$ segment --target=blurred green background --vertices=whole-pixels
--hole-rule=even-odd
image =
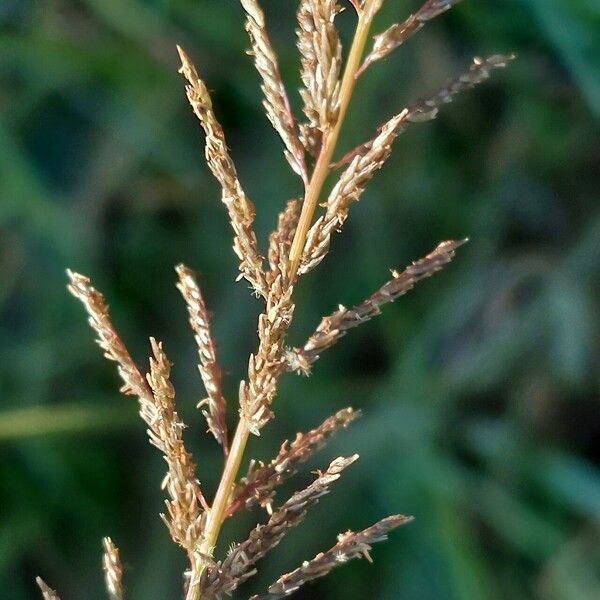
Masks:
[[[436,122],[413,127],[399,138],[386,168],[378,174],[321,267],[301,282],[291,343],[300,344],[324,313],[361,300],[387,278],[389,267],[403,267],[449,237],[471,237],[452,264],[325,354],[310,379],[285,377],[275,409],[278,416],[251,445],[249,455],[269,460],[283,439],[312,426],[347,404],[363,410],[364,417],[342,434],[278,498],[311,479],[307,471],[326,465],[333,456],[358,451],[362,459],[261,567],[261,573],[237,594],[242,599],[334,542],[337,531],[362,528],[392,512],[416,515],[416,519],[374,550],[375,565],[355,562],[296,596],[302,598],[593,600],[600,597],[600,412],[597,368],[599,355],[600,213],[597,209],[600,165],[600,6],[596,0],[468,0],[434,22],[361,79],[342,142],[345,149],[369,137],[376,125],[468,65],[473,55],[515,51],[520,58],[491,81],[446,108]],[[202,160],[202,134],[185,100],[174,45],[184,46],[209,84],[244,185],[257,206],[257,230],[263,244],[281,206],[300,189],[282,157],[280,143],[261,111],[257,77],[249,60],[240,6],[232,0],[3,0],[0,4],[0,330],[2,350],[0,364],[0,597],[14,600],[38,598],[33,579],[40,574],[67,599],[103,599],[99,538],[109,534],[121,548],[129,599],[178,599],[184,560],[158,518],[164,462],[148,442],[133,399],[119,396],[117,375],[94,344],[81,306],[64,290],[66,266],[90,275],[110,301],[114,320],[137,360],[145,365],[148,334],[161,338],[172,360],[180,407],[204,487],[211,494],[221,467],[219,452],[194,406],[202,394],[184,307],[174,285],[173,266],[182,260],[199,272],[214,324],[229,397],[233,398],[255,340],[259,303],[238,283],[228,224],[216,185]],[[295,1],[264,0],[270,30],[296,108],[299,65],[293,38]],[[420,6],[417,1],[388,0],[374,28],[379,30]],[[226,524],[221,553],[231,541],[244,539],[258,512]],[[338,20],[346,43],[354,18],[348,10]]]

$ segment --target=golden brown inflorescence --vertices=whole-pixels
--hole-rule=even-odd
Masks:
[[[476,58],[468,70],[444,85],[437,93],[406,107],[378,128],[376,136],[332,162],[342,125],[360,74],[405,42],[427,22],[452,7],[459,0],[428,0],[418,11],[376,36],[372,49],[364,56],[372,22],[384,0],[349,0],[358,15],[355,34],[345,60],[335,20],[343,6],[336,0],[299,0],[297,42],[300,58],[304,121],[296,122],[266,28],[265,16],[257,0],[241,0],[254,63],[260,77],[265,114],[283,141],[284,153],[293,171],[300,176],[302,188],[283,208],[268,244],[267,262],[260,253],[254,227],[254,207],[241,185],[207,88],[187,54],[178,46],[187,97],[204,133],[206,162],[219,184],[234,234],[233,249],[239,260],[239,278],[247,279],[255,294],[265,302],[258,320],[258,347],[249,359],[247,376],[239,384],[237,429],[230,437],[227,425],[227,407],[208,313],[196,275],[185,265],[177,265],[178,287],[185,302],[198,353],[198,367],[207,396],[200,403],[210,431],[223,450],[224,462],[221,480],[211,503],[202,494],[193,460],[182,439],[185,426],[176,412],[174,388],[170,380],[171,365],[161,343],[150,337],[151,355],[148,375],[143,375],[111,322],[106,301],[85,276],[69,271],[69,289],[84,305],[105,357],[116,363],[125,394],[137,396],[141,416],[147,425],[150,442],[161,451],[168,467],[162,485],[166,493],[167,514],[162,516],[174,541],[186,551],[189,560],[184,589],[186,600],[206,600],[230,593],[256,572],[256,563],[294,527],[357,457],[337,458],[311,485],[275,507],[275,490],[338,431],[347,427],[359,414],[351,408],[342,409],[314,429],[283,443],[277,456],[267,464],[252,459],[244,477],[238,477],[250,433],[257,435],[274,416],[272,408],[281,376],[292,370],[308,375],[317,358],[350,330],[378,315],[384,305],[407,293],[416,283],[442,269],[464,241],[443,241],[429,254],[393,276],[366,299],[349,310],[342,306],[324,318],[302,347],[286,346],[288,331],[294,315],[294,289],[300,277],[318,265],[328,253],[332,235],[340,230],[371,179],[388,159],[394,141],[408,124],[430,120],[459,93],[487,79],[494,70],[505,66],[513,55],[495,55],[485,59]],[[383,540],[392,529],[408,522],[410,518],[395,514],[361,531],[341,534],[334,546],[277,580],[260,599],[285,597],[349,559],[368,557],[371,544]],[[257,504],[267,509],[269,520],[256,526],[245,541],[234,545],[226,557],[215,557],[215,548],[223,520]],[[110,538],[105,538],[103,564],[107,591],[111,600],[125,600],[119,551]],[[340,167],[344,167],[326,198],[322,198],[325,181]],[[39,587],[45,600],[58,600],[56,593],[38,578]],[[319,202],[324,210],[317,216]]]

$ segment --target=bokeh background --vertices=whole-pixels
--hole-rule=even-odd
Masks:
[[[600,411],[598,382],[599,334],[600,6],[593,0],[469,0],[432,23],[386,61],[376,64],[361,80],[341,144],[346,149],[368,137],[376,125],[468,65],[473,55],[515,51],[520,58],[488,83],[447,107],[435,122],[413,127],[399,138],[387,166],[376,177],[322,266],[301,282],[291,343],[300,344],[324,312],[360,301],[386,279],[389,267],[403,267],[445,239],[468,236],[472,240],[446,269],[385,310],[384,315],[350,334],[316,364],[312,378],[286,377],[275,408],[278,417],[250,447],[250,456],[269,460],[282,440],[351,404],[365,416],[336,438],[278,498],[312,479],[307,471],[326,465],[333,456],[358,451],[362,459],[262,566],[260,575],[238,593],[243,599],[334,542],[337,531],[361,528],[394,511],[417,517],[374,550],[375,566],[359,561],[298,594],[298,598],[591,600],[600,597]],[[261,112],[258,80],[249,59],[240,6],[233,0],[3,0],[0,4],[0,347],[0,597],[15,600],[38,598],[33,579],[40,574],[67,599],[103,599],[99,538],[110,534],[123,551],[129,599],[178,599],[184,560],[159,520],[163,460],[148,443],[133,400],[119,396],[117,375],[94,344],[81,306],[64,291],[66,266],[90,275],[110,301],[114,320],[139,363],[146,364],[148,334],[163,339],[174,368],[180,408],[205,490],[214,490],[222,459],[194,406],[202,393],[184,307],[174,285],[173,266],[182,260],[198,271],[211,312],[230,399],[255,343],[258,302],[236,278],[229,228],[216,185],[202,161],[202,136],[185,99],[174,46],[183,44],[208,82],[244,184],[257,207],[257,230],[263,243],[283,203],[300,191],[281,154],[279,141]],[[269,25],[296,108],[299,78],[293,31],[296,2],[264,0]],[[420,6],[416,0],[388,0],[374,29],[379,30]],[[226,525],[221,549],[245,537],[258,512]],[[338,19],[347,43],[354,21],[350,10]]]

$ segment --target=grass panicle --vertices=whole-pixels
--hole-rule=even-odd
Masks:
[[[147,379],[153,394],[151,402],[140,401],[140,415],[149,427],[148,432],[150,443],[159,449],[163,454],[169,470],[163,481],[162,485],[170,499],[166,501],[168,516],[162,515],[174,541],[192,554],[202,538],[204,514],[200,486],[195,474],[195,467],[190,453],[186,450],[183,440],[183,431],[185,426],[180,420],[175,409],[175,392],[170,380],[171,364],[165,354],[161,343],[152,338],[151,343],[153,355],[150,359],[150,369]]]
[[[228,150],[223,130],[216,117],[208,90],[204,82],[200,79],[194,66],[182,48],[178,46],[177,48],[181,61],[180,73],[187,79],[186,93],[189,101],[205,133],[205,155],[207,164],[222,188],[222,201],[227,208],[230,221],[235,235],[233,248],[240,261],[240,276],[246,278],[252,286],[256,294],[265,297],[267,292],[264,278],[263,261],[258,251],[256,238],[253,228],[255,212],[253,203],[246,195],[238,178],[236,169]]]
[[[285,146],[285,155],[287,160],[294,172],[301,176],[306,185],[308,181],[308,177],[304,149],[297,132],[296,124],[285,87],[281,77],[277,57],[273,49],[267,33],[264,14],[257,0],[240,0],[243,8],[246,13],[246,30],[249,36],[251,44],[250,54],[253,55],[256,68],[262,80],[263,102],[267,117],[274,128],[279,134]]]
[[[351,408],[342,409],[311,430],[283,443],[276,457],[267,463],[251,459],[245,476],[239,477],[251,434],[258,435],[274,416],[273,407],[281,377],[292,370],[308,375],[312,364],[349,331],[379,314],[384,306],[408,292],[416,283],[434,274],[451,261],[457,248],[467,240],[442,242],[430,253],[400,272],[392,271],[392,277],[365,300],[350,309],[341,306],[321,322],[302,347],[294,347],[286,343],[295,308],[294,292],[301,276],[316,267],[328,253],[332,235],[342,228],[352,204],[360,199],[373,174],[383,166],[392,151],[392,143],[408,124],[430,120],[459,93],[486,80],[493,70],[505,66],[514,57],[500,54],[475,60],[467,71],[450,81],[434,94],[407,107],[378,128],[375,137],[333,161],[342,127],[361,72],[407,40],[429,20],[451,8],[459,0],[429,0],[420,10],[376,37],[373,49],[364,57],[372,23],[384,0],[352,0],[357,16],[356,29],[345,57],[335,21],[343,6],[336,0],[301,0],[297,14],[297,39],[304,120],[299,123],[294,115],[266,29],[265,16],[257,0],[240,0],[256,68],[260,76],[265,113],[284,143],[285,155],[293,171],[302,177],[302,189],[282,207],[275,230],[269,235],[266,262],[260,252],[254,229],[255,210],[240,181],[207,88],[187,54],[178,47],[187,98],[203,130],[206,163],[220,185],[221,194],[233,231],[233,249],[239,260],[239,277],[246,279],[264,305],[258,317],[256,350],[249,356],[247,374],[238,384],[238,421],[230,437],[227,427],[228,411],[208,313],[198,281],[192,270],[182,264],[177,266],[177,285],[185,303],[198,354],[198,367],[207,398],[200,403],[210,431],[224,451],[224,466],[212,501],[204,498],[193,459],[183,441],[184,424],[177,414],[170,362],[161,343],[150,337],[149,373],[143,376],[111,322],[106,301],[86,277],[68,270],[70,292],[83,303],[104,355],[117,365],[124,393],[138,397],[140,416],[147,426],[150,442],[160,450],[168,467],[162,485],[166,493],[166,514],[162,516],[175,543],[185,550],[188,560],[183,593],[186,600],[207,600],[231,593],[256,572],[256,563],[300,522],[358,455],[336,459],[308,486],[274,508],[276,488],[289,478],[338,431],[347,427],[360,414]],[[253,598],[273,599],[288,596],[306,583],[329,573],[334,567],[351,559],[369,556],[370,547],[411,518],[395,514],[362,531],[340,534],[336,545],[277,580],[264,595]],[[254,526],[245,541],[234,544],[226,556],[218,556],[216,549],[223,521],[256,504],[267,509],[267,522]],[[118,550],[109,537],[104,539],[103,565],[109,598],[123,600],[122,569]],[[55,593],[39,577],[37,581],[45,600],[57,600]],[[338,177],[326,198],[323,191],[330,176]]]

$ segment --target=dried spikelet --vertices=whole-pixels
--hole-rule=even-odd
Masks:
[[[251,461],[247,474],[236,487],[232,495],[232,501],[227,510],[227,516],[231,515],[243,506],[249,507],[256,503],[270,508],[275,493],[274,489],[296,473],[298,465],[306,461],[316,452],[323,448],[332,436],[341,429],[345,428],[361,414],[350,407],[338,411],[335,415],[329,417],[316,428],[306,433],[297,433],[295,438],[290,444],[287,440],[282,444],[278,454],[268,465]]]
[[[427,121],[436,117],[440,107],[451,102],[456,95],[488,79],[492,70],[505,67],[514,55],[494,55],[485,59],[475,58],[468,71],[451,80],[433,95],[404,110],[381,126],[376,137],[348,153],[336,166],[349,163],[328,197],[325,214],[314,223],[308,234],[299,273],[306,273],[320,263],[328,252],[331,236],[334,232],[339,230],[347,218],[350,205],[358,200],[375,171],[379,170],[390,155],[393,141],[404,129],[407,124]]]
[[[254,596],[249,600],[273,600],[289,596],[307,582],[326,576],[334,568],[350,560],[358,558],[365,558],[371,562],[370,553],[372,543],[387,540],[387,534],[392,530],[411,521],[413,517],[408,517],[401,515],[394,515],[383,519],[372,526],[359,532],[347,532],[339,535],[337,544],[325,552],[319,554],[309,561],[305,561],[299,568],[279,578],[275,583],[270,586],[267,594],[260,596]]]
[[[112,541],[110,537],[105,537],[103,540],[104,551],[102,564],[105,577],[105,584],[110,600],[123,600],[122,567],[118,549]]]
[[[363,323],[380,314],[382,306],[397,299],[412,289],[415,284],[421,280],[431,276],[452,260],[456,249],[467,241],[467,239],[456,241],[451,240],[442,242],[430,253],[423,258],[413,263],[402,272],[392,271],[392,278],[365,300],[351,309],[347,309],[340,305],[337,311],[328,316],[323,318],[316,330],[302,348],[289,349],[287,355],[288,363],[288,369],[305,373],[318,358],[323,351],[332,346],[349,330]]]
[[[36,577],[36,582],[41,591],[43,600],[60,600],[59,595],[53,590],[43,581],[41,577]]]
[[[256,68],[262,80],[261,88],[264,96],[263,104],[268,118],[274,128],[279,134],[285,146],[285,156],[293,170],[301,176],[306,186],[308,179],[303,147],[297,135],[295,121],[284,85],[280,74],[277,57],[272,47],[266,30],[264,14],[256,0],[240,0],[241,4],[247,15],[246,27],[250,40]]]
[[[273,513],[266,524],[257,526],[246,541],[234,547],[223,562],[207,572],[202,584],[203,592],[209,595],[232,592],[242,583],[254,574],[253,565],[269,551],[277,545],[290,529],[298,525],[304,518],[308,509],[318,502],[319,498],[328,493],[330,485],[337,480],[344,469],[357,460],[358,454],[347,458],[340,457],[332,461],[325,473],[319,473],[317,479],[305,489],[296,493],[284,504]]]
[[[233,248],[240,261],[240,275],[249,281],[258,295],[266,296],[266,287],[264,279],[263,260],[258,251],[256,237],[252,227],[254,216],[254,206],[241,187],[234,164],[229,154],[223,131],[213,111],[211,99],[205,84],[199,77],[193,64],[180,46],[177,46],[182,65],[180,71],[188,82],[186,89],[188,99],[205,133],[205,154],[207,163],[222,189],[222,200],[228,211],[230,221],[235,234]]]
[[[277,227],[269,236],[269,242],[268,259],[272,275],[281,271],[281,263],[282,257],[287,256],[289,252],[300,213],[301,205],[299,199],[293,199],[288,201],[285,209],[279,213]]]
[[[461,0],[428,0],[418,11],[412,14],[403,23],[395,23],[382,33],[375,36],[373,47],[365,59],[357,74],[357,78],[370,64],[385,57],[395,49],[407,41],[413,35],[419,31],[427,21],[431,20],[445,12]]]
[[[68,290],[82,302],[89,316],[88,322],[97,335],[97,342],[104,352],[106,358],[117,363],[119,374],[124,383],[120,390],[124,394],[147,398],[152,396],[144,378],[128,352],[125,346],[111,323],[107,304],[103,295],[92,286],[89,278],[74,272],[67,270],[67,274],[70,280]]]
[[[140,415],[149,426],[148,433],[151,444],[157,447],[163,454],[168,466],[168,471],[163,481],[162,485],[170,499],[166,501],[168,517],[161,515],[167,526],[174,541],[191,553],[202,538],[204,514],[201,505],[203,501],[199,483],[195,475],[195,467],[190,454],[185,448],[182,435],[184,427],[175,410],[175,393],[170,380],[170,364],[163,350],[163,345],[150,338],[153,354],[150,360],[150,370],[147,379],[153,393],[151,401],[140,401]]]
[[[304,87],[299,91],[304,102],[303,110],[309,122],[300,126],[301,140],[305,148],[314,156],[318,154],[323,137],[336,123],[339,110],[340,71],[342,60],[342,47],[334,20],[336,16],[341,10],[336,0],[303,0],[300,4],[298,15],[297,44],[301,58],[301,77]]]
[[[202,411],[207,421],[209,429],[226,454],[228,450],[226,418],[226,402],[221,389],[221,373],[216,358],[215,346],[210,328],[209,316],[195,275],[192,270],[180,263],[175,269],[179,278],[177,286],[186,303],[188,312],[190,325],[194,333],[199,359],[199,371],[208,397],[200,402],[199,407],[207,404],[208,410]]]

